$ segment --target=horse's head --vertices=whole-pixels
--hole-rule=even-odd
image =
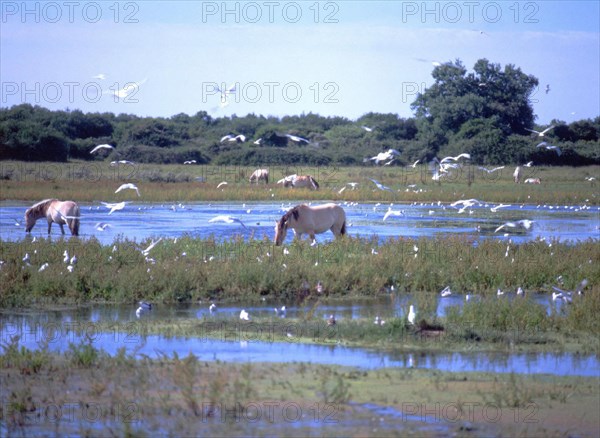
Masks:
[[[26,210],[25,215],[26,228],[25,230],[26,232],[30,232],[34,225],[35,225],[36,221],[35,215],[32,213],[32,209],[30,208]]]
[[[276,222],[275,229],[275,244],[276,246],[280,246],[285,239],[287,233],[288,225],[287,219],[285,215],[280,219],[280,220]]]

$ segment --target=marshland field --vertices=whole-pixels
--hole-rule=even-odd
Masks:
[[[581,219],[598,233],[600,197],[598,167],[529,167],[526,177],[539,178],[542,184],[514,184],[511,167],[489,174],[475,166],[465,165],[446,180],[433,182],[427,167],[273,167],[269,184],[249,184],[253,166],[113,165],[103,162],[38,163],[8,162],[0,164],[0,285],[2,433],[8,435],[152,436],[156,435],[267,436],[447,436],[594,436],[599,427],[600,392],[597,369],[600,352],[600,246],[597,238],[565,239],[562,228]],[[330,233],[320,235],[316,245],[289,237],[283,246],[274,246],[272,224],[290,204],[335,201],[354,214],[347,237],[335,241]],[[202,207],[251,209],[266,205],[269,228],[259,228],[251,212],[243,214],[244,224],[215,224],[215,230],[185,228],[162,236],[151,209],[182,210],[193,204],[187,215],[203,212]],[[22,220],[26,206],[50,197],[75,200],[81,205],[83,235],[62,237],[56,224],[49,238],[42,219],[28,236]],[[112,240],[95,227],[97,217],[109,224],[128,212],[140,211],[126,220],[139,231],[153,225],[151,236],[114,231]],[[319,190],[285,188],[275,182],[292,173],[313,175],[320,184]],[[445,230],[416,236],[399,227],[403,220],[413,224],[426,221]],[[497,225],[526,218],[534,220],[532,229],[506,227],[495,233]],[[441,358],[451,353],[468,365],[441,367]],[[129,202],[124,210],[109,214],[101,202]],[[479,201],[459,214],[451,204],[467,198]],[[139,300],[152,303],[153,309],[135,316]],[[141,196],[130,190],[114,193],[122,183],[136,184]],[[405,212],[384,222],[381,218],[389,208]],[[569,300],[553,297],[557,289],[574,292]],[[414,325],[407,321],[409,304],[418,312]],[[363,358],[373,354],[388,358],[378,364]],[[251,321],[240,321],[239,310],[248,309]],[[512,360],[526,356],[540,367]],[[441,289],[451,288],[452,296],[440,298]],[[370,232],[360,234],[362,215]],[[372,178],[391,189],[378,190]],[[455,224],[471,222],[466,232]],[[99,342],[108,333],[114,342]],[[544,226],[544,238],[533,234]],[[452,227],[444,218],[452,214]],[[333,360],[323,360],[327,350]]]

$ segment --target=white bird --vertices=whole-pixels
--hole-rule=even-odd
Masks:
[[[126,83],[124,87],[118,90],[111,90],[103,91],[103,94],[111,94],[115,97],[122,99],[126,98],[130,94],[138,90],[140,85],[144,84],[148,79],[144,79],[139,82],[130,82]]]
[[[140,318],[142,314],[146,313],[152,310],[152,304],[144,301],[140,301],[139,304],[140,306],[137,308],[136,313],[137,318]]]
[[[224,181],[222,182],[221,182],[217,185],[217,189],[223,186],[228,184],[228,182]]]
[[[185,160],[183,164],[185,165],[194,164],[198,161],[194,160]]]
[[[374,322],[375,325],[380,325],[380,326],[385,324],[385,321],[381,318],[378,316],[376,316]]]
[[[382,161],[388,161],[390,162],[396,158],[394,157],[400,156],[400,152],[394,149],[388,149],[387,151],[378,153],[377,155],[368,159],[373,161],[377,164],[378,164]]]
[[[128,189],[135,190],[139,198],[140,195],[139,190],[137,186],[131,183],[125,183],[127,184],[123,184],[114,192],[116,193],[120,192],[120,191]]]
[[[259,146],[262,142],[263,141],[262,138],[260,138],[256,140],[252,143]]]
[[[490,211],[495,212],[502,208],[506,208],[512,206],[509,204],[502,204],[502,203],[494,207],[492,207],[491,206]]]
[[[516,296],[521,296],[521,297],[525,295],[524,290],[519,286],[516,293],[518,295]]]
[[[162,237],[156,241],[152,241],[150,245],[146,248],[142,250],[140,250],[143,255],[146,256],[147,256],[152,249],[162,240]]]
[[[117,161],[111,161],[110,164],[112,166],[118,166],[119,164],[134,165],[135,165],[135,163],[131,161],[127,160],[119,160]]]
[[[111,225],[107,223],[100,222],[95,224],[95,229],[99,231],[104,231],[108,228],[111,228]]]
[[[537,147],[542,147],[548,150],[552,151],[552,150],[556,152],[559,157],[562,153],[561,149],[557,146],[553,145],[549,145],[545,142],[543,142],[536,146]],[[544,143],[543,145],[541,144]]]
[[[478,168],[488,173],[492,173],[502,169],[504,169],[505,166],[496,167],[492,169],[488,169],[485,167],[479,166]]]
[[[408,318],[408,322],[413,325],[415,324],[416,313],[415,313],[413,304],[412,306],[411,304],[409,308]]]
[[[46,263],[42,264],[38,270],[38,272],[41,272],[45,270],[49,265],[49,263]]]
[[[102,145],[98,145],[91,150],[90,153],[91,154],[92,154],[102,149],[112,149],[115,147],[109,144],[100,144]]]
[[[74,268],[74,266],[70,265],[69,266],[68,264],[67,269],[71,274],[73,272]]]
[[[106,75],[101,73],[98,74],[94,76],[91,77],[94,79],[104,80],[106,79]]]
[[[274,308],[275,314],[283,318],[286,316],[286,307],[284,306],[283,305],[280,309]]]
[[[209,311],[210,313],[214,313],[217,309],[217,307],[214,303],[211,303],[210,307],[209,305]]]
[[[338,192],[338,194],[341,194],[346,188],[346,186],[343,186]]]
[[[247,137],[242,134],[240,134],[236,136],[229,136],[228,141],[231,142],[245,142]]]
[[[392,210],[391,207],[390,207],[383,217],[383,221],[386,221],[387,218],[391,216],[402,216],[404,215],[404,211],[400,210]]]
[[[441,297],[447,297],[451,295],[452,293],[452,292],[449,286],[446,286],[440,293]]]
[[[365,125],[361,126],[361,128],[368,132],[372,132],[373,130],[374,129],[367,126],[363,126]]]
[[[553,286],[552,287],[554,290],[558,292],[568,296],[572,296],[575,292],[578,295],[583,295],[583,288],[584,290],[588,283],[588,280],[584,278],[576,288],[574,291],[565,291],[557,287]]]
[[[532,226],[534,222],[534,221],[526,219],[525,219],[514,222],[507,222],[501,225],[495,229],[494,233],[498,232],[499,231],[504,228],[514,228],[521,227],[525,229],[525,230],[529,230]]]
[[[249,320],[249,316],[248,312],[247,312],[243,309],[242,309],[239,316],[241,320],[245,320],[247,321]]]
[[[420,159],[417,160],[409,167],[416,168],[416,166],[420,161]]]
[[[68,263],[70,259],[70,257],[66,249],[63,254],[64,258],[63,256],[63,261],[64,263]]]
[[[301,142],[310,143],[310,141],[308,139],[293,135],[289,134],[284,135],[291,140],[297,142]]]
[[[383,190],[392,191],[390,188],[382,184],[376,180],[374,179],[370,179],[377,187],[378,189]]]
[[[537,134],[538,137],[544,137],[546,133],[550,130],[556,126],[553,125],[551,126],[540,132],[540,131],[533,130],[525,128],[526,130],[531,132]]]
[[[28,264],[29,264],[30,258],[30,256],[27,252],[24,257],[23,256],[22,261]]]
[[[532,167],[533,163],[533,161],[529,161],[528,163],[524,164],[524,167]]]
[[[322,294],[324,291],[324,287],[321,281],[318,281],[317,285],[316,285],[315,289],[318,294]]]
[[[470,159],[470,154],[466,153],[462,153],[455,157],[450,156],[446,157],[441,160],[440,161],[441,164],[447,163],[450,161],[457,161],[461,158]]]
[[[355,190],[356,186],[360,183],[354,182],[350,182],[346,183],[346,184],[352,187],[352,190]]]
[[[73,265],[75,265],[77,263],[78,259],[76,255],[73,255],[70,260],[70,264]]]
[[[107,214],[111,215],[114,211],[118,211],[121,210],[126,206],[127,202],[123,201],[124,202],[116,203],[111,203],[101,202],[106,208],[110,209],[109,213]]]
[[[245,228],[246,228],[245,224],[238,218],[232,216],[226,215],[220,215],[213,218],[208,221],[210,223],[219,222],[232,223],[236,222],[240,224]]]
[[[501,296],[505,294],[504,293],[499,287],[497,290],[497,296]]]

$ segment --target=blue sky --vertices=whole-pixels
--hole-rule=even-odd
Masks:
[[[480,57],[503,66],[510,63],[539,78],[540,88],[532,97],[538,124],[543,125],[555,118],[568,122],[600,116],[600,10],[598,1],[556,1],[358,2],[297,2],[275,1],[241,2],[145,2],[76,2],[1,2],[0,48],[1,107],[26,102],[53,109],[80,109],[87,112],[109,112],[168,117],[181,112],[192,115],[203,109],[214,116],[256,114],[280,116],[312,112],[355,119],[368,112],[396,113],[403,117],[413,116],[410,106],[417,92],[432,84],[432,63],[461,59],[469,70]],[[228,96],[228,105],[222,106],[220,95],[214,91],[214,85],[236,85],[236,93]],[[122,99],[109,94],[131,82],[140,83],[134,93]],[[106,79],[93,78],[102,73]]]

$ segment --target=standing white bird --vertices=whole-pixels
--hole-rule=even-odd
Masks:
[[[140,306],[137,308],[136,313],[136,318],[140,318],[142,314],[144,314],[152,310],[153,307],[152,304],[145,301],[140,301],[139,304]]]
[[[216,312],[217,308],[217,307],[214,303],[211,303],[210,307],[209,305],[209,312],[212,313]]]
[[[208,221],[210,223],[219,222],[232,223],[236,222],[240,224],[245,228],[246,228],[245,224],[238,218],[227,215],[220,215],[213,218]]]
[[[141,197],[139,190],[137,186],[131,183],[125,183],[127,184],[123,184],[114,192],[116,193],[120,192],[120,191],[128,189],[135,190],[139,198],[140,195]]]
[[[547,132],[555,127],[553,124],[552,126],[551,126],[540,132],[540,131],[533,130],[525,128],[525,130],[529,131],[533,133],[537,134],[537,137],[544,137]]]
[[[109,144],[100,144],[93,148],[90,152],[90,154],[92,154],[102,149],[112,149],[115,147]]]
[[[408,322],[413,325],[415,324],[416,313],[415,313],[413,304],[412,306],[411,304],[409,308],[408,318]]]
[[[248,312],[246,312],[243,308],[240,313],[240,319],[243,320],[248,321],[250,319],[249,316]]]

